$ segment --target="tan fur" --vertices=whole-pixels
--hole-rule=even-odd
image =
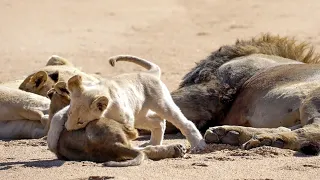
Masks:
[[[203,59],[198,62],[183,78],[178,89],[171,93],[173,100],[179,107],[185,116],[190,120],[195,123],[198,129],[204,132],[210,127],[219,125],[228,113],[231,106],[241,88],[242,84],[259,71],[267,68],[284,64],[310,63],[315,64],[319,62],[319,53],[314,52],[314,47],[304,42],[300,42],[291,37],[285,37],[268,34],[263,34],[251,39],[238,40],[234,43],[222,46]],[[173,125],[168,122],[167,124],[166,133],[175,133],[179,131]]]
[[[308,64],[292,64],[278,66],[267,69],[258,73],[245,82],[226,118],[221,123],[223,124],[249,126],[255,127],[228,126],[214,127],[210,128],[206,131],[205,138],[207,142],[224,143],[240,145],[245,149],[249,149],[259,146],[266,145],[303,151],[306,153],[316,154],[305,147],[307,145],[320,143],[320,115],[319,111],[320,107],[320,65],[316,64],[312,65]],[[268,129],[270,128],[279,128],[277,129]]]
[[[236,47],[228,51],[236,57],[246,56],[252,54],[259,54],[274,55],[279,56],[285,58],[291,59],[306,63],[320,63],[320,55],[314,53],[314,48],[306,42],[297,42],[294,38],[288,37],[284,37],[277,35],[272,35],[267,33],[259,36],[250,40],[237,40],[235,46]]]
[[[8,87],[6,87],[6,84],[1,84],[0,87],[0,139],[16,139],[39,138],[44,136],[47,134],[48,126],[48,112],[49,108],[50,100],[44,97],[16,89]],[[8,84],[11,86],[11,83]]]
[[[65,125],[68,130],[75,130],[85,127],[90,121],[104,117],[114,119],[122,123],[127,123],[138,128],[151,130],[151,134],[150,145],[161,145],[163,138],[165,127],[165,123],[164,119],[174,124],[187,138],[191,145],[191,147],[194,151],[203,149],[206,145],[200,133],[193,123],[187,120],[173,101],[167,88],[159,78],[160,72],[160,68],[154,64],[136,57],[128,56],[111,57],[112,65],[117,58],[118,60],[122,58],[138,64],[145,63],[149,70],[145,72],[125,74],[120,75],[107,80],[99,85],[88,87],[82,85],[82,77],[77,75],[69,79],[68,84],[68,88],[71,94],[71,101],[68,120]],[[154,115],[155,113],[159,116]]]
[[[67,112],[68,106],[65,107],[70,99],[68,93],[65,88],[65,84],[61,83],[55,84],[55,87],[48,92],[48,97],[51,97],[50,112],[50,117],[52,117],[52,121],[47,140],[48,142],[49,149],[56,154],[58,158],[68,160],[84,160],[98,162],[103,162],[105,166],[131,166],[140,165],[146,157],[155,160],[167,158],[182,157],[185,152],[184,146],[178,144],[165,146],[151,146],[139,150],[131,147],[131,141],[139,136],[137,130],[125,124],[120,123],[111,119],[103,118],[92,121],[85,127],[87,128],[74,131],[67,131],[63,126],[67,118]],[[56,114],[53,117],[52,114]]]
[[[72,63],[65,59],[61,57],[54,55],[49,58],[49,59],[45,67],[42,68],[36,72],[30,75],[20,84],[19,89],[41,95],[42,96],[46,96],[48,91],[49,90],[59,81],[66,81],[71,77],[75,75],[80,75],[86,80],[94,82],[99,82],[100,80],[97,75],[90,75],[83,72],[78,69],[79,68],[74,67]]]
[[[70,66],[74,66],[71,62],[64,58],[56,55],[52,55],[49,59],[46,65],[47,66],[54,66],[61,65]]]

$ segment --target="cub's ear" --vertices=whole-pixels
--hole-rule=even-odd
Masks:
[[[90,107],[91,109],[97,112],[102,112],[107,108],[108,102],[108,98],[104,96],[97,96],[91,104]]]
[[[49,59],[46,65],[47,66],[57,66],[61,65],[72,66],[74,65],[69,61],[68,60],[57,55],[52,55]]]
[[[48,78],[48,74],[44,71],[40,71],[36,73],[30,78],[30,82],[33,84],[34,84],[35,87],[39,89],[39,88],[43,87],[43,85],[47,82]]]
[[[80,75],[76,75],[72,77],[68,80],[67,88],[71,94],[81,94],[79,93],[83,92],[84,88],[82,82],[82,77]]]
[[[52,99],[53,95],[54,95],[55,91],[52,87],[47,93],[47,97],[50,99]]]
[[[34,74],[30,75],[20,84],[19,89],[24,90],[24,92],[27,88],[27,84],[30,82],[33,75]]]
[[[68,92],[66,82],[60,81],[61,82],[56,83],[54,87],[55,91],[59,94],[61,95],[65,95],[68,96],[69,94],[69,90]]]
[[[54,71],[56,72],[48,73],[48,75],[55,83],[58,82],[59,78],[59,72],[58,71]]]

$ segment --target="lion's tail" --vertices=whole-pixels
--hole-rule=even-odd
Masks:
[[[147,60],[137,57],[129,55],[119,55],[117,56],[111,57],[109,60],[109,62],[111,66],[115,66],[115,63],[118,61],[125,61],[132,62],[141,66],[149,70],[148,71],[148,72],[160,78],[161,74],[161,70],[159,66]]]

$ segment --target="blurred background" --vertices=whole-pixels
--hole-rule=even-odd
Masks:
[[[319,51],[320,41],[320,30],[319,26],[320,14],[320,0],[168,0],[155,1],[147,0],[138,0],[132,1],[124,0],[45,0],[21,1],[0,0],[0,81],[19,79],[40,67],[44,66],[48,58],[53,54],[59,55],[68,59],[87,73],[100,73],[105,76],[134,71],[142,69],[136,65],[128,63],[119,64],[112,69],[107,61],[110,56],[121,54],[131,54],[156,62],[162,69],[162,79],[168,86],[171,91],[176,88],[184,74],[190,70],[196,62],[204,58],[221,45],[234,43],[238,38],[242,39],[254,37],[264,32],[275,34],[295,36],[299,40],[310,41]]]

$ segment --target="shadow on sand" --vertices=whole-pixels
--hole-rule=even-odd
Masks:
[[[53,159],[54,160],[43,160],[29,161],[25,161],[7,162],[0,162],[0,171],[2,170],[6,170],[11,168],[17,165],[21,165],[25,167],[34,167],[45,168],[58,167],[64,164],[65,162],[65,161]]]

